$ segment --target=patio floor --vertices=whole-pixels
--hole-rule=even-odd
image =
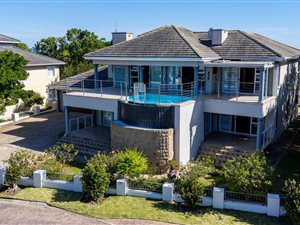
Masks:
[[[203,142],[202,147],[209,146],[218,146],[226,150],[234,150],[241,151],[254,152],[256,149],[256,137],[251,137],[243,135],[237,135],[225,133],[217,132],[209,134],[205,137],[205,141]]]
[[[110,144],[110,127],[98,126],[100,127],[91,127],[71,132],[71,136],[83,138],[96,141],[101,143],[104,144]]]

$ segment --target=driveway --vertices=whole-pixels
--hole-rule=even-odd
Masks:
[[[143,225],[145,224],[150,225],[171,225],[167,223],[151,221],[136,220],[126,219],[98,219],[70,212],[60,209],[49,206],[44,203],[29,202],[14,200],[8,200],[0,199],[0,224],[22,224],[26,225],[47,224],[55,224],[66,225],[70,224],[75,225],[81,225],[85,224],[92,225]]]
[[[55,112],[29,118],[18,122],[17,123],[8,125],[0,128],[0,165],[3,164],[3,160],[6,160],[12,152],[23,149],[35,152],[40,152],[54,145],[58,138],[58,134],[64,131],[64,113],[60,112]]]

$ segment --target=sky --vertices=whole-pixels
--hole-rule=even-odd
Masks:
[[[0,0],[0,33],[9,36],[16,38],[27,44],[31,47],[42,38],[53,36],[63,36],[67,29],[74,28],[86,29],[94,32],[99,36],[111,41],[111,34],[117,27],[117,31],[123,31],[132,32],[136,35],[164,25],[168,25],[172,24],[182,26],[194,31],[206,31],[210,28],[238,29],[250,32],[256,32],[300,49],[300,0],[181,0],[82,0]]]

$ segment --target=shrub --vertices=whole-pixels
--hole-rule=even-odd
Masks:
[[[99,201],[104,195],[109,185],[110,181],[110,176],[107,172],[106,170],[106,166],[103,160],[103,156],[100,154],[96,154],[89,160],[85,166],[82,171],[82,182],[83,188],[88,198],[94,201]]]
[[[220,175],[224,178],[229,189],[233,191],[240,191],[246,193],[253,193],[257,192],[266,191],[271,184],[271,183],[268,179],[269,174],[270,170],[267,164],[265,156],[261,153],[256,152],[254,153],[245,153],[231,160],[229,160],[223,164],[221,170],[219,171]]]
[[[30,176],[34,170],[35,166],[36,155],[32,153],[25,151],[17,151],[14,153],[12,153],[7,161],[8,165],[7,171],[5,177],[6,186],[14,190],[18,188],[17,183],[18,180],[20,180],[22,176]]]
[[[123,152],[118,152],[116,158],[117,163],[116,167],[116,171],[119,177],[123,177],[128,176],[126,177],[132,178],[139,177],[143,172],[147,171],[148,167],[148,161],[146,157],[140,152],[136,149],[127,149]]]
[[[181,194],[182,198],[183,198],[185,203],[189,208],[193,209],[197,208],[199,204],[202,200],[202,198],[204,195],[205,188],[205,184],[206,182],[204,178],[198,178],[194,179],[190,177],[181,177],[176,184],[175,189],[176,193]]]
[[[298,225],[300,224],[300,183],[299,183],[294,180],[288,179],[285,183],[283,189],[284,192],[286,192],[286,201],[284,206],[288,216],[289,216],[292,221],[293,224]]]
[[[78,151],[76,151],[73,144],[68,144],[62,143],[64,144],[56,145],[48,150],[45,151],[49,154],[53,154],[56,157],[57,161],[63,164],[70,164],[74,159],[74,158],[78,153]]]

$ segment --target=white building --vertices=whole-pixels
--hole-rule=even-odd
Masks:
[[[8,50],[18,54],[22,56],[29,61],[25,68],[29,75],[28,79],[23,82],[26,90],[32,90],[40,94],[44,99],[44,105],[48,102],[50,96],[49,95],[47,86],[58,81],[59,81],[59,66],[65,64],[62,61],[42,55],[33,53],[17,47],[16,44],[20,43],[20,41],[16,39],[2,35],[0,35],[0,51]],[[10,106],[6,107],[6,111],[5,114],[0,116],[0,118],[5,119],[10,119],[13,112],[16,110],[17,106]]]
[[[194,32],[182,27],[174,26],[165,26],[140,35],[136,38],[127,41],[124,34],[124,41],[106,48],[85,55],[86,59],[94,61],[94,74],[80,78],[68,78],[59,90],[66,89],[67,93],[63,95],[63,102],[66,118],[66,142],[76,142],[73,136],[90,139],[112,148],[137,147],[152,159],[163,161],[173,158],[183,163],[197,156],[198,151],[204,153],[211,152],[220,157],[227,154],[235,155],[243,151],[261,151],[280,136],[297,114],[300,50],[257,34],[234,30],[211,29],[207,32]],[[100,64],[108,64],[107,74],[97,71]],[[80,117],[76,116],[70,117],[70,112],[82,113]],[[88,149],[78,142],[78,147],[88,153]]]

